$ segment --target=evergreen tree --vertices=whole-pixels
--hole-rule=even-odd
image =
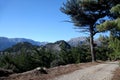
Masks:
[[[76,25],[78,29],[82,29],[79,31],[89,32],[90,34],[90,44],[91,50],[92,62],[94,62],[96,60],[94,50],[94,36],[97,32],[98,33],[96,26],[97,24],[96,22],[97,20],[106,16],[110,16],[109,11],[110,8],[115,5],[119,3],[120,3],[120,1],[118,0],[67,0],[67,2],[61,7],[61,11],[66,14],[70,16],[71,20],[72,21],[68,21],[74,23],[75,27]],[[101,20],[102,23],[105,20]]]
[[[103,23],[99,25],[98,26],[99,31],[103,32],[106,31],[110,31],[110,40],[109,47],[113,49],[115,51],[113,52],[115,53],[111,54],[111,58],[115,59],[119,58],[120,60],[120,4],[115,5],[117,6],[112,7],[110,11],[110,12],[117,18],[112,20],[106,21]]]

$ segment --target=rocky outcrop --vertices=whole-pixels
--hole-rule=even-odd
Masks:
[[[83,44],[87,44],[88,42],[87,43],[87,38],[85,37],[76,37],[78,38],[73,38],[68,41],[68,43],[72,46],[77,47],[75,46],[79,46]]]
[[[71,47],[66,41],[62,40],[58,41],[54,43],[49,43],[44,46],[45,49],[48,50],[55,52],[62,51],[60,50],[66,49],[66,50],[71,48]]]

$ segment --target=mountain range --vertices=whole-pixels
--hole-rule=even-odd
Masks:
[[[27,42],[32,44],[33,45],[40,46],[44,46],[45,44],[47,48],[48,47],[54,47],[52,46],[53,44],[52,43],[44,42],[40,42],[29,39],[23,38],[10,38],[4,37],[0,37],[0,51],[2,51],[13,46],[13,45],[17,45],[15,44],[22,42]],[[73,47],[78,46],[82,44],[84,44],[88,41],[86,41],[86,37],[76,37],[78,38],[73,38],[68,41],[64,41],[67,42],[64,44],[69,44],[71,46],[75,46]],[[60,41],[56,41],[55,45],[53,46],[58,49],[57,46],[58,48],[57,42],[60,46],[59,42],[64,42],[62,40]],[[47,45],[46,45],[46,44],[47,44]]]
[[[82,44],[89,44],[87,42],[87,38],[85,37],[77,37],[75,38],[71,38],[68,42],[67,40],[68,44],[70,44],[72,46],[77,47],[75,46],[80,46]]]
[[[70,49],[71,47],[67,42],[63,40],[58,40],[60,41],[57,41],[53,43],[49,43],[42,47],[45,49],[51,51],[57,51],[57,52],[62,50],[63,49]]]
[[[32,45],[36,45],[39,46],[47,44],[47,42],[40,42],[29,39],[23,38],[10,38],[4,37],[0,37],[0,51],[1,51],[13,46],[14,45],[18,44],[16,43],[24,42],[28,42],[32,44]]]

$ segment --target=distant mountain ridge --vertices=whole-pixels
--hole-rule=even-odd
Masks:
[[[21,43],[17,43],[17,44],[12,46],[12,47],[5,49],[4,52],[8,52],[15,53],[13,52],[18,53],[19,53],[23,51],[29,52],[36,48],[40,47],[38,46],[30,44],[32,43],[26,42],[19,42]]]
[[[70,44],[71,46],[75,46],[73,47],[79,46],[83,44],[86,44],[87,40],[87,37],[77,37],[75,38],[71,38],[68,42],[67,40],[68,44]]]
[[[51,49],[55,49],[55,48],[59,50],[59,46],[60,44],[58,43],[62,43],[61,42],[65,44],[68,44],[72,47],[81,46],[79,45],[86,44],[87,40],[86,42],[87,38],[85,37],[81,37],[73,38],[68,41],[63,42],[65,41],[64,40],[56,41],[54,44],[46,42],[40,42],[29,39],[23,38],[14,38],[0,37],[0,51],[2,51],[13,46],[14,45],[15,45],[21,42],[27,42],[33,44],[31,45],[35,45],[39,46],[44,45],[42,46],[46,45],[46,47],[50,47]]]
[[[71,47],[67,42],[63,40],[58,40],[60,41],[57,41],[53,43],[49,43],[44,46],[43,46],[46,50],[53,51],[61,51],[63,49],[70,49]]]
[[[0,37],[0,51],[1,51],[10,47],[13,47],[11,46],[18,44],[16,43],[24,42],[28,42],[32,44],[32,45],[36,45],[39,46],[47,44],[47,42],[40,42],[29,39],[23,38],[10,38],[4,37]]]
[[[33,52],[31,51],[35,49],[38,50],[42,50],[51,51],[53,53],[57,53],[62,50],[65,49],[63,50],[67,50],[71,49],[71,47],[66,41],[62,40],[58,41],[57,41],[53,43],[49,43],[43,46],[39,46],[33,45],[32,44],[27,42],[23,42],[17,43],[17,44],[12,46],[12,47],[6,49],[2,52],[8,52],[15,53],[19,53],[23,51],[29,52]]]

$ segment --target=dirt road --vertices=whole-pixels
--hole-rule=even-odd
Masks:
[[[109,62],[102,64],[97,65],[82,69],[78,70],[68,74],[57,77],[51,80],[111,80],[113,76],[113,71],[117,70],[115,69],[119,67],[117,60],[116,62]]]

